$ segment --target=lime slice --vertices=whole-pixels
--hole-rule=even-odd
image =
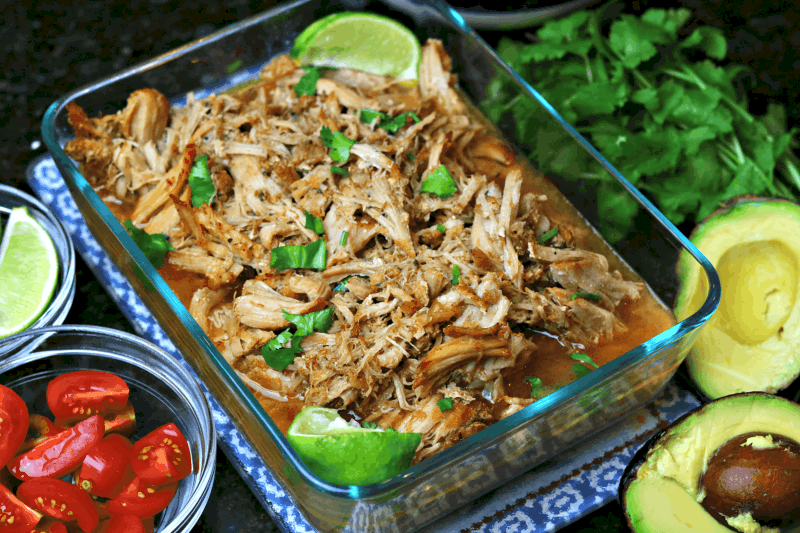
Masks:
[[[22,331],[32,324],[45,310],[52,298],[57,282],[59,266],[55,247],[51,238],[38,222],[29,213],[25,206],[12,208],[0,245],[0,338]]]
[[[421,48],[419,42],[411,31],[401,24],[389,18],[373,14],[349,12],[342,12],[325,17],[315,22],[305,29],[297,38],[290,54],[291,58],[303,65],[329,66],[339,68],[347,68],[405,79],[418,79],[421,56]]]
[[[306,407],[296,417],[287,432],[287,439],[309,468],[321,478],[331,483],[342,485],[366,485],[383,481],[407,469],[410,465],[422,437],[421,433],[402,433],[380,429],[367,429],[353,426],[338,415],[336,410],[319,407]]]

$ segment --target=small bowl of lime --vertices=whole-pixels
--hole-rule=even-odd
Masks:
[[[0,184],[0,339],[28,329],[63,324],[72,303],[75,292],[75,254],[71,238],[59,220],[36,198],[18,189]],[[0,358],[17,346],[6,346],[0,352]]]

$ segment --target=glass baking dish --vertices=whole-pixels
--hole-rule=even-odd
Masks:
[[[379,2],[300,0],[285,3],[164,55],[74,91],[50,106],[43,120],[43,138],[95,237],[139,294],[175,344],[313,526],[322,531],[408,531],[419,528],[547,460],[556,460],[558,452],[594,435],[653,397],[675,373],[700,329],[717,308],[720,296],[719,280],[713,268],[694,246],[526,83],[444,2],[417,0],[398,5]],[[682,251],[699,263],[706,274],[707,296],[692,316],[567,386],[386,481],[364,487],[330,485],[310,472],[290,447],[287,440],[87,182],[62,148],[75,135],[67,120],[66,104],[75,100],[90,116],[112,113],[124,107],[128,95],[135,90],[151,86],[178,104],[190,90],[200,97],[240,84],[275,55],[288,52],[297,34],[321,16],[344,10],[368,11],[392,16],[413,29],[421,41],[430,36],[441,39],[453,62],[461,90],[477,105],[483,100],[494,76],[509,77],[518,89],[515,100],[524,99],[538,120],[564,128],[578,148],[594,156],[616,186],[633,196],[642,207],[636,230],[614,245],[622,260],[613,266],[648,284],[658,299],[672,303],[678,282],[674,267]],[[586,184],[565,182],[550,177],[571,203],[563,207],[579,218],[578,210],[595,227],[603,228],[603,214],[597,212],[594,192]],[[500,118],[495,124],[513,146],[517,146],[513,121]],[[529,160],[536,167],[536,155]]]

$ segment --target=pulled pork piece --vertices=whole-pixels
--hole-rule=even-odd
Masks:
[[[625,331],[620,305],[640,298],[644,285],[622,279],[603,256],[580,248],[566,225],[544,246],[538,240],[554,226],[546,214],[547,197],[524,191],[523,182],[531,173],[460,97],[441,41],[429,40],[423,48],[419,85],[399,84],[390,78],[344,69],[323,72],[313,96],[294,93],[304,71],[284,55],[265,66],[258,80],[240,91],[197,100],[190,94],[184,107],[169,107],[166,97],[149,88],[132,93],[123,111],[92,120],[74,103],[67,109],[77,137],[65,147],[98,189],[132,207],[130,219],[148,232],[164,232],[174,248],[166,256],[168,266],[199,278],[187,300],[192,314],[229,363],[268,401],[328,406],[351,411],[380,426],[424,433],[414,461],[424,459],[535,401],[509,396],[508,376],[540,357],[537,337],[526,338],[515,329],[520,324],[548,331],[572,351],[589,349]],[[333,308],[333,322],[326,331],[305,331],[297,357],[281,370],[269,366],[260,350],[280,333],[299,329],[284,314],[304,315]],[[270,266],[276,247],[302,247],[324,240],[325,268],[298,263],[279,272]],[[198,156],[205,156],[216,192],[209,202],[195,206],[187,176]],[[335,158],[320,136],[325,127],[350,139],[349,154]],[[440,176],[445,169],[456,189],[452,195],[421,192],[424,181]],[[367,123],[362,120],[364,111],[382,113],[393,119],[410,112],[396,131],[381,126],[382,117]],[[453,407],[445,410],[436,402],[451,399]],[[597,298],[575,298],[578,293],[593,293]]]

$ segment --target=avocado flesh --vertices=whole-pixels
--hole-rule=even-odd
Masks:
[[[733,530],[718,523],[700,504],[699,482],[710,458],[720,445],[739,435],[752,432],[767,435],[780,435],[796,440],[800,437],[800,406],[780,397],[757,393],[731,396],[719,401],[709,403],[691,414],[666,431],[653,446],[623,495],[623,505],[635,533],[675,533],[679,531],[714,533],[728,533]],[[767,533],[770,528],[759,528],[751,530]]]
[[[691,378],[708,397],[717,398],[738,392],[755,391],[776,392],[791,383],[800,373],[800,254],[800,206],[787,201],[760,200],[740,203],[703,223],[692,237],[692,241],[716,268],[720,276],[722,294],[719,310],[699,333],[686,363]],[[699,265],[684,258],[681,263],[682,287],[675,310],[678,319],[683,320],[692,314],[704,301],[708,284]]]

